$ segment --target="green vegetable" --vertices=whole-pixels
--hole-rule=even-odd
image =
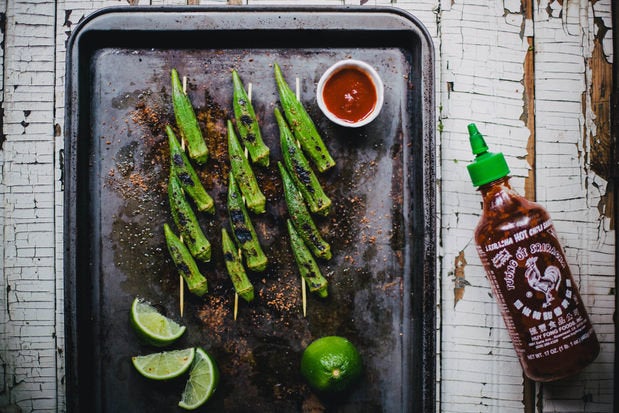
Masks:
[[[173,218],[185,244],[193,257],[204,262],[210,261],[211,255],[211,247],[210,243],[204,234],[194,213],[189,203],[185,197],[179,180],[172,172],[170,175],[168,189],[168,196]]]
[[[328,292],[327,287],[328,283],[322,274],[318,266],[311,253],[295,229],[291,220],[287,219],[287,226],[291,241],[291,245],[294,257],[300,272],[307,285],[309,288],[310,292],[314,293],[323,298],[328,297]]]
[[[239,246],[246,261],[247,268],[257,272],[264,271],[267,265],[267,258],[263,251],[251,220],[244,203],[233,174],[231,171],[229,179],[228,195],[227,200],[229,217],[234,238]]]
[[[202,212],[215,213],[214,202],[211,196],[207,193],[194,169],[184,151],[181,147],[171,127],[167,124],[166,131],[168,137],[170,149],[170,160],[171,170],[178,178],[184,191],[192,198],[197,209]]]
[[[248,302],[252,301],[254,298],[254,288],[248,278],[242,263],[240,254],[230,237],[226,229],[222,227],[222,248],[225,262],[228,273],[237,294]]]
[[[326,195],[310,165],[303,153],[295,144],[293,135],[281,114],[279,110],[275,108],[275,116],[279,127],[281,148],[284,163],[294,182],[308,204],[311,212],[323,215],[328,215],[331,204],[331,200]]]
[[[310,250],[316,257],[320,257],[324,259],[331,259],[332,255],[329,244],[323,239],[313,220],[301,194],[294,184],[289,174],[281,162],[277,162],[282,178],[286,202],[289,214],[294,224],[295,228]]]
[[[236,136],[232,122],[229,119],[227,123],[228,139],[228,149],[231,167],[231,171],[237,181],[241,192],[245,198],[248,208],[255,213],[265,213],[266,198],[259,188],[258,183],[252,169]]]
[[[292,131],[306,154],[314,163],[319,171],[323,172],[334,166],[335,162],[329,153],[321,137],[316,128],[314,123],[301,102],[297,99],[296,95],[288,85],[283,77],[281,70],[278,64],[274,64],[274,69],[276,82],[283,111]]]
[[[269,155],[270,151],[263,141],[258,121],[252,104],[246,92],[243,84],[236,70],[232,70],[233,88],[233,108],[237,127],[241,141],[248,151],[253,163],[264,166],[269,166]]]
[[[179,273],[185,281],[190,292],[198,296],[201,296],[208,292],[208,286],[206,278],[200,272],[197,265],[188,249],[172,230],[168,224],[164,222],[164,230],[167,247],[171,257]]]
[[[185,141],[187,145],[190,158],[199,164],[203,164],[207,161],[209,153],[199,125],[192,105],[188,97],[184,92],[176,69],[172,69],[171,73],[172,91],[172,100],[176,122],[182,137]]]

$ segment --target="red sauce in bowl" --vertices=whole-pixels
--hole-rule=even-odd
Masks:
[[[374,84],[369,76],[365,73],[354,68],[343,68],[332,75],[325,83],[323,93],[323,97],[325,105],[329,111],[342,120],[352,123],[360,121],[366,118],[373,110],[377,102],[377,93]]]

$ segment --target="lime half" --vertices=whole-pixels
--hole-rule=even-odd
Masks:
[[[216,364],[213,358],[201,348],[197,347],[194,361],[189,374],[189,378],[187,382],[178,406],[187,410],[193,410],[199,407],[209,400],[212,395],[215,391],[219,380],[219,372]]]
[[[195,348],[186,348],[188,349],[166,351],[158,353],[140,356],[136,356],[132,357],[132,363],[139,373],[150,379],[159,380],[165,380],[175,378],[188,371],[195,357]]]
[[[159,347],[167,346],[177,340],[185,331],[186,327],[179,324],[167,317],[163,315],[154,307],[149,303],[140,298],[135,298],[132,305],[130,317],[131,323],[137,334],[147,343]]]
[[[357,349],[350,341],[343,337],[337,336],[326,336],[313,341],[304,351],[301,362],[301,372],[311,387],[318,391],[326,393],[337,393],[351,388],[360,378],[362,371],[362,361],[359,353]]]

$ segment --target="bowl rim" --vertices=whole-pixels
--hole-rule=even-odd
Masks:
[[[384,101],[384,86],[381,78],[377,71],[368,63],[361,60],[351,58],[337,61],[326,70],[318,81],[316,94],[318,106],[326,117],[333,122],[341,126],[348,127],[360,127],[368,124],[374,120],[381,111]],[[356,122],[348,122],[334,115],[327,107],[324,101],[323,94],[324,87],[327,81],[336,73],[347,68],[356,68],[368,75],[376,90],[377,98],[376,103],[372,111],[364,118]]]

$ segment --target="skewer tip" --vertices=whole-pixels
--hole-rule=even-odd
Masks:
[[[307,309],[307,301],[306,286],[305,281],[302,276],[301,279],[301,286],[302,302],[303,316],[306,317]]]
[[[234,321],[236,321],[238,312],[238,293],[235,292],[234,299],[234,308],[233,315]]]

